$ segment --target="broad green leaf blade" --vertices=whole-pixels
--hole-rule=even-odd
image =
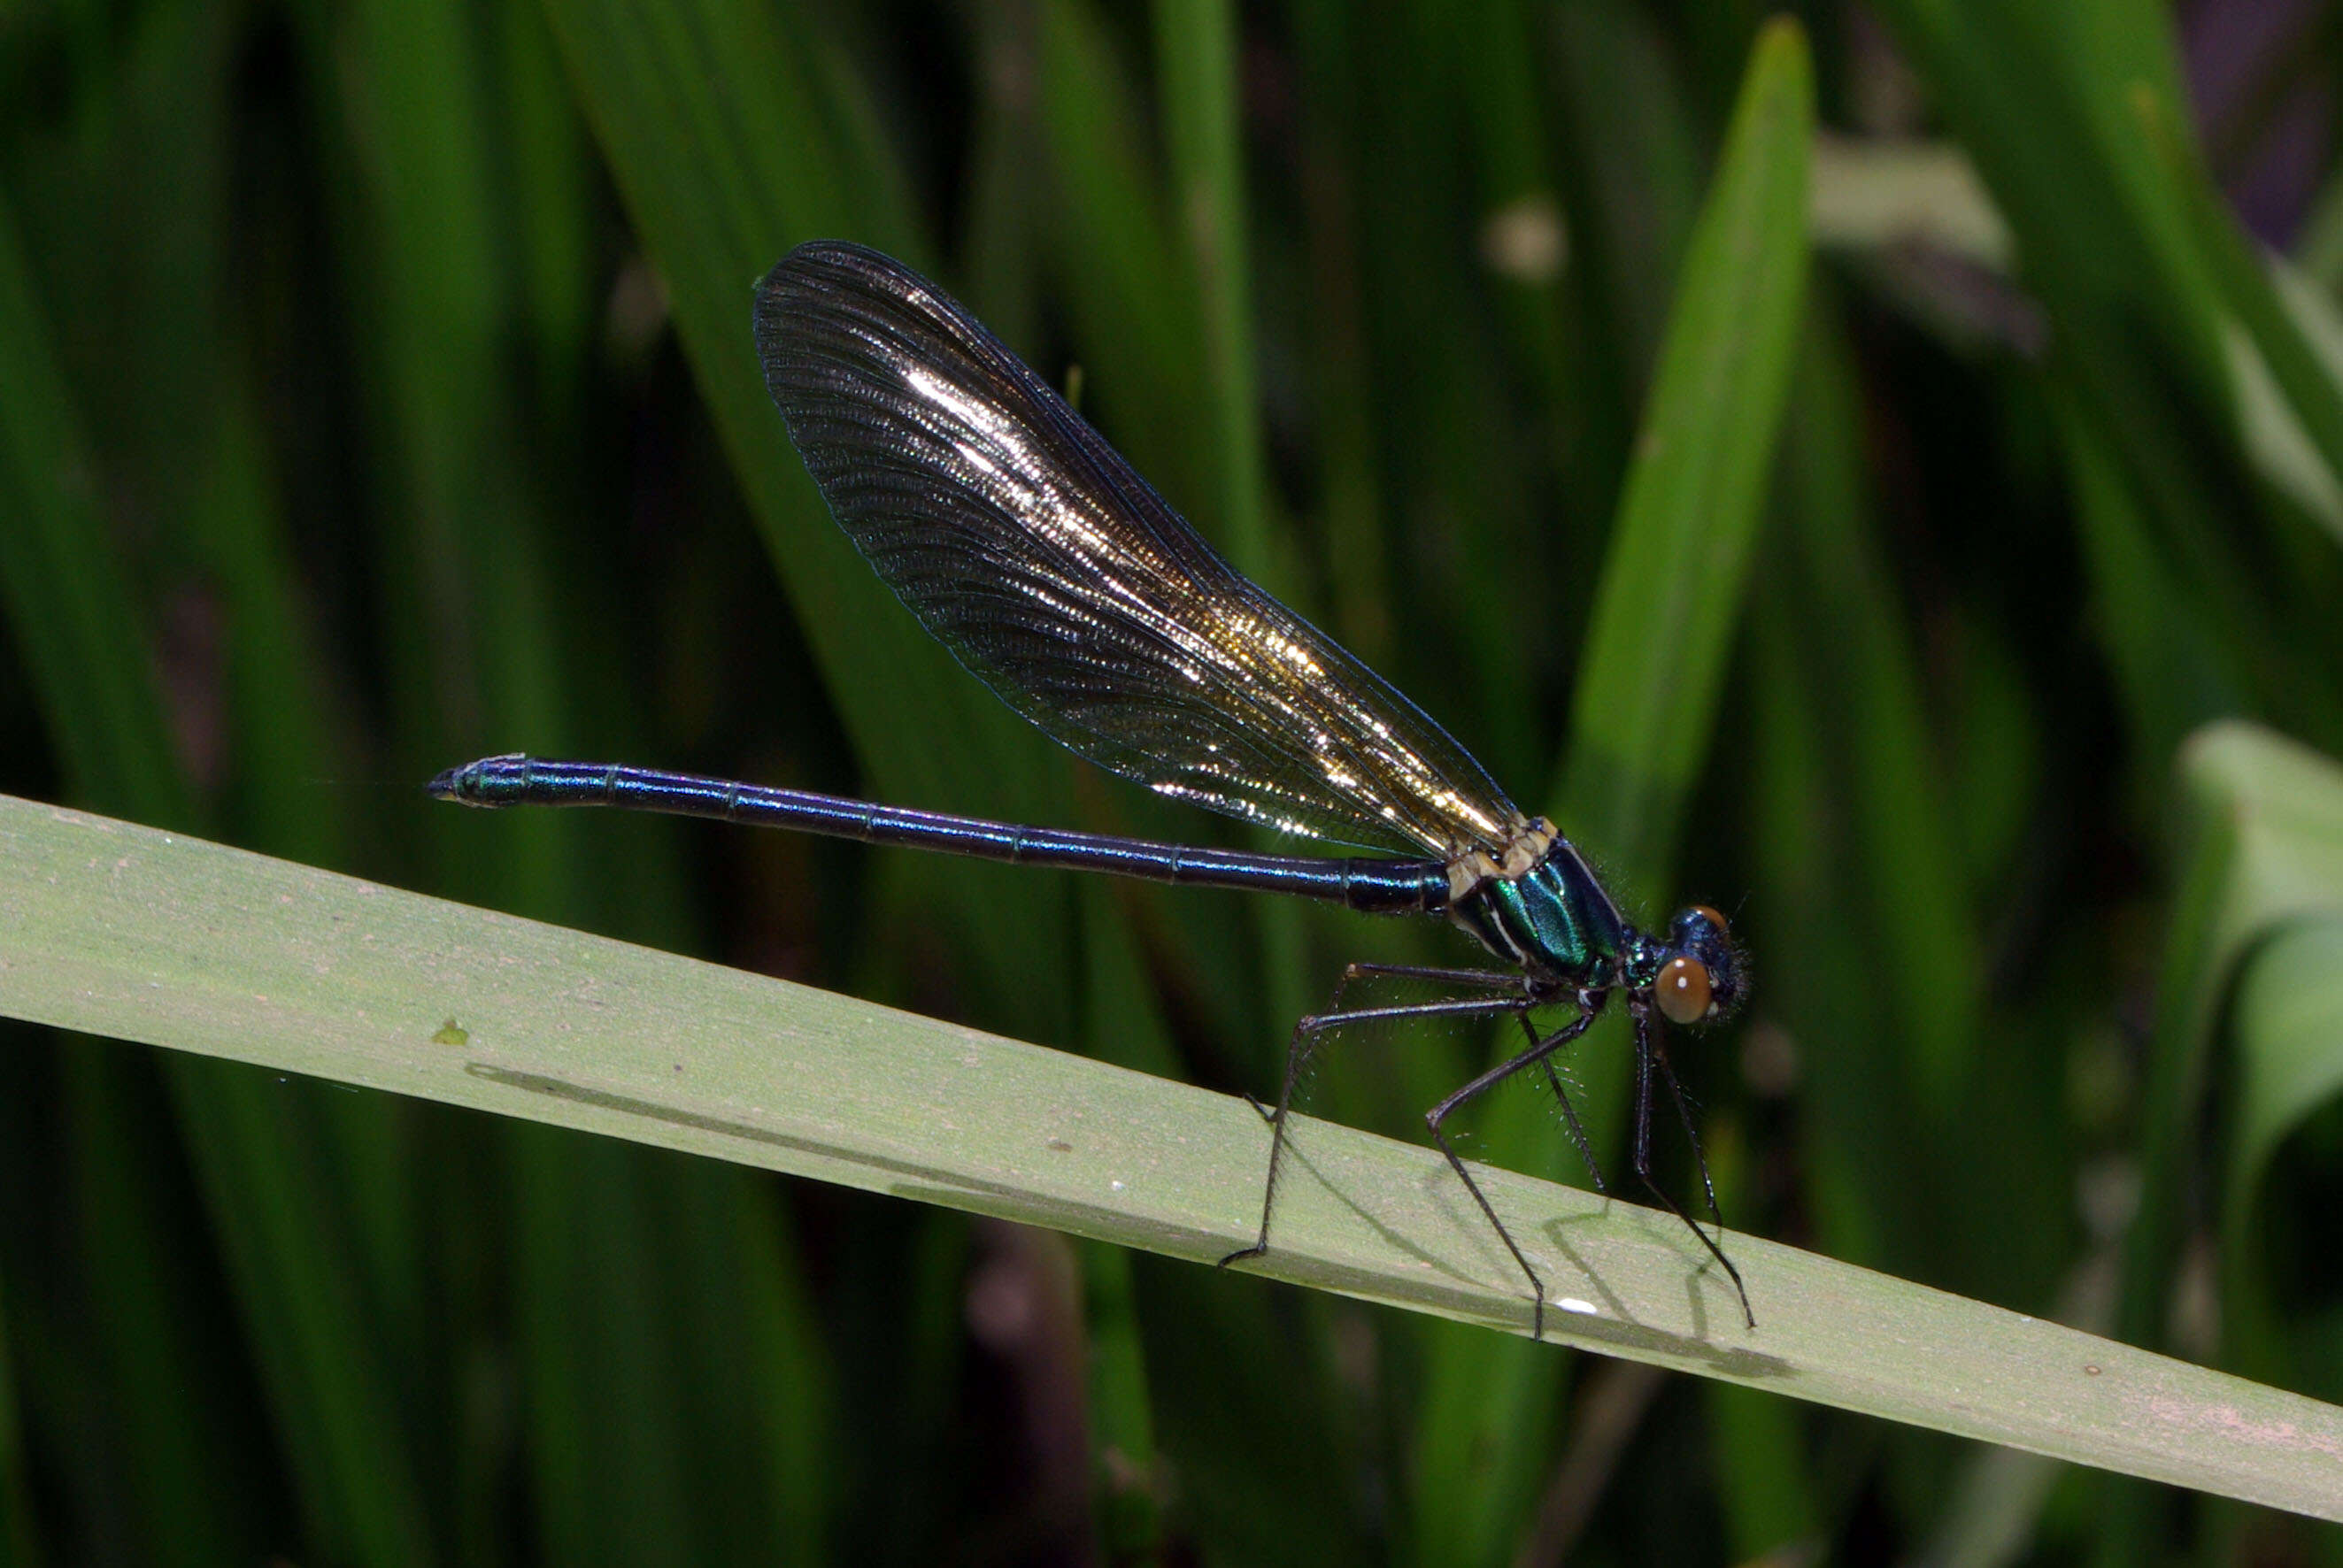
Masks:
[[[2343,911],[2343,766],[2267,729],[2228,721],[2200,730],[2184,748],[2180,770],[2194,831],[2167,941],[2145,1103],[2142,1166],[2148,1178],[2127,1242],[2120,1332],[2134,1339],[2152,1339],[2174,1251],[2182,1191],[2195,1164],[2184,1155],[2198,1124],[2216,1020],[2241,957],[2284,924],[2307,919],[2331,920]],[[2267,1146],[2240,1151],[2249,1161],[2267,1154]],[[2274,1136],[2275,1121],[2255,1136]]]
[[[2338,889],[2338,908],[2328,916],[2285,926],[2246,961],[2237,979],[2233,1034],[2239,1080],[2223,1216],[2223,1360],[2238,1370],[2333,1389],[2332,1317],[2285,1301],[2276,1287],[2288,1272],[2275,1259],[2328,1246],[2331,1216],[2315,1193],[2306,1198],[2270,1180],[2280,1145],[2343,1096],[2343,889]]]
[[[2343,1087],[2343,884],[2337,885],[2333,910],[2325,917],[2288,926],[2255,954],[2238,981],[2237,1026],[2241,1082],[2228,1189],[2233,1218],[2224,1230],[2234,1236],[2242,1231],[2235,1211],[2249,1201],[2278,1143]]]
[[[2323,1338],[2317,1318],[2280,1307],[2273,1298],[2272,1230],[2287,1221],[2268,1180],[2281,1145],[2343,1094],[2343,768],[2287,769],[2282,756],[2256,769],[2252,751],[2229,758],[2240,799],[2254,801],[2255,828],[2246,836],[2268,840],[2255,859],[2264,865],[2232,885],[2230,902],[2273,900],[2258,918],[2234,930],[2237,970],[2229,1034],[2236,1085],[2223,1187],[2224,1358],[2233,1368],[2297,1380],[2326,1358],[2304,1359],[2304,1351]]]
[[[55,807],[0,797],[0,1013],[567,1126],[1020,1221],[1203,1262],[1251,1233],[1267,1129],[1242,1101],[807,989]],[[1670,1217],[1494,1170],[1484,1178],[1491,1198],[1544,1267],[1555,1295],[1549,1332],[1554,1341],[2323,1517],[2343,1521],[2343,1410],[1752,1238],[1732,1238],[1760,1307],[1759,1330],[1737,1327],[1733,1296]],[[1315,1121],[1302,1123],[1275,1251],[1257,1271],[1410,1310],[1521,1332],[1529,1316],[1501,1249],[1434,1151]]]

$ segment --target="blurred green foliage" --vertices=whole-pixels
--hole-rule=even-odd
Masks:
[[[993,816],[1233,842],[1232,830],[1076,768],[928,644],[832,528],[763,397],[747,326],[752,281],[799,239],[845,235],[930,269],[1051,378],[1081,366],[1085,411],[1231,556],[1360,651],[1590,849],[1646,916],[1684,892],[1726,908],[1755,960],[1756,1000],[1734,1029],[1678,1042],[1735,1227],[2343,1397],[2332,1212],[2343,1178],[2330,934],[2343,890],[2238,897],[2253,824],[2316,819],[2331,766],[2226,730],[2173,786],[2187,736],[2225,716],[2343,751],[2343,398],[2334,372],[2343,183],[2334,183],[2332,8],[2199,5],[2188,37],[2147,0],[1799,6],[1831,150],[1814,176],[1823,260],[1802,292],[1728,236],[1717,156],[1743,90],[1793,69],[1755,7],[1624,1],[774,5],[760,0],[25,0],[0,11],[0,786],[873,995],[1227,1088],[1267,1088],[1290,1021],[1352,957],[1457,956],[1453,938],[1256,903],[574,813],[469,819],[421,800],[420,779],[484,750],[609,755]],[[0,1563],[840,1561],[1613,1562],[1742,1558],[2343,1561],[2333,1534],[2147,1488],[1997,1465],[1948,1440],[1609,1368],[1172,1263],[578,1138],[15,1028],[0,1035]],[[1316,1110],[1405,1135],[1486,1040],[1366,1041],[1327,1070]],[[2226,199],[2288,156],[2302,194],[2255,219],[2301,266],[2277,277]],[[1492,1150],[1566,1172],[1565,1144],[1526,1095],[1485,1119]],[[1868,154],[1926,137],[1966,156],[1977,188]],[[1583,1068],[1615,1128],[1617,1037],[1594,1037]],[[1742,375],[1703,427],[1694,366]],[[1833,226],[1858,190],[1910,217]],[[2234,966],[2246,961],[2234,1057],[2220,1020]]]

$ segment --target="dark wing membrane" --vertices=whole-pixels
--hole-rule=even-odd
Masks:
[[[957,304],[890,257],[839,241],[803,245],[771,270],[757,294],[756,333],[769,387],[829,506],[865,558],[927,628],[1011,707],[1076,753],[1163,793],[1290,831],[1402,853],[1443,856],[1508,843],[1523,819],[1476,762],[1406,698],[1225,563],[1062,399]]]

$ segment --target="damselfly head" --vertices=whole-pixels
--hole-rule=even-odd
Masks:
[[[1686,1025],[1713,1021],[1729,1014],[1740,1000],[1743,983],[1741,958],[1731,941],[1725,916],[1708,906],[1694,906],[1677,913],[1671,922],[1667,954],[1651,984],[1652,999],[1664,1017],[1673,1023]]]

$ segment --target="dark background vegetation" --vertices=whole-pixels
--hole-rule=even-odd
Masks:
[[[475,818],[423,801],[420,780],[484,750],[608,756],[935,807],[1233,843],[1236,830],[1077,768],[950,668],[835,538],[752,377],[749,286],[791,243],[842,234],[929,268],[1053,380],[1081,366],[1086,410],[1208,535],[1421,701],[1534,808],[1554,799],[1586,618],[1684,245],[1758,25],[1757,5],[1619,0],[767,5],[759,0],[15,0],[0,34],[0,786],[879,998],[1228,1089],[1267,1089],[1286,1029],[1353,956],[1463,957],[1444,932],[591,813]],[[1958,1442],[931,1210],[122,1045],[0,1030],[0,1563],[1453,1562],[1976,1561],[2336,1562],[2333,1533],[2080,1473],[2006,1470]],[[2331,754],[2343,738],[2337,503],[2258,453],[2236,367],[2260,276],[2221,201],[2321,296],[2343,281],[2343,186],[2334,185],[2339,14],[2310,0],[2054,4],[1800,5],[1829,131],[1817,201],[1903,192],[1907,223],[1824,226],[1768,507],[1698,785],[1631,854],[1565,819],[1645,917],[1694,896],[1732,914],[1757,978],[1742,1020],[1680,1048],[1734,1227],[2343,1396],[2332,1223],[2343,1122],[2316,1119],[2251,1208],[2277,1312],[2254,1345],[2222,1332],[2217,1091],[2195,1140],[2143,1138],[2143,1059],[2175,866],[2174,758],[2199,723],[2248,715]],[[1405,1137],[1485,1040],[1372,1041],[1323,1077],[1313,1109]],[[1986,208],[1865,156],[1887,142],[1966,149],[2016,247],[1962,226]],[[2114,1249],[2139,1191],[2170,1194],[2166,1228],[2124,1283]],[[1583,1072],[1615,1149],[1620,1037],[1600,1034]],[[1503,1157],[1576,1181],[1557,1128]],[[2311,466],[2343,447],[2307,411]]]

